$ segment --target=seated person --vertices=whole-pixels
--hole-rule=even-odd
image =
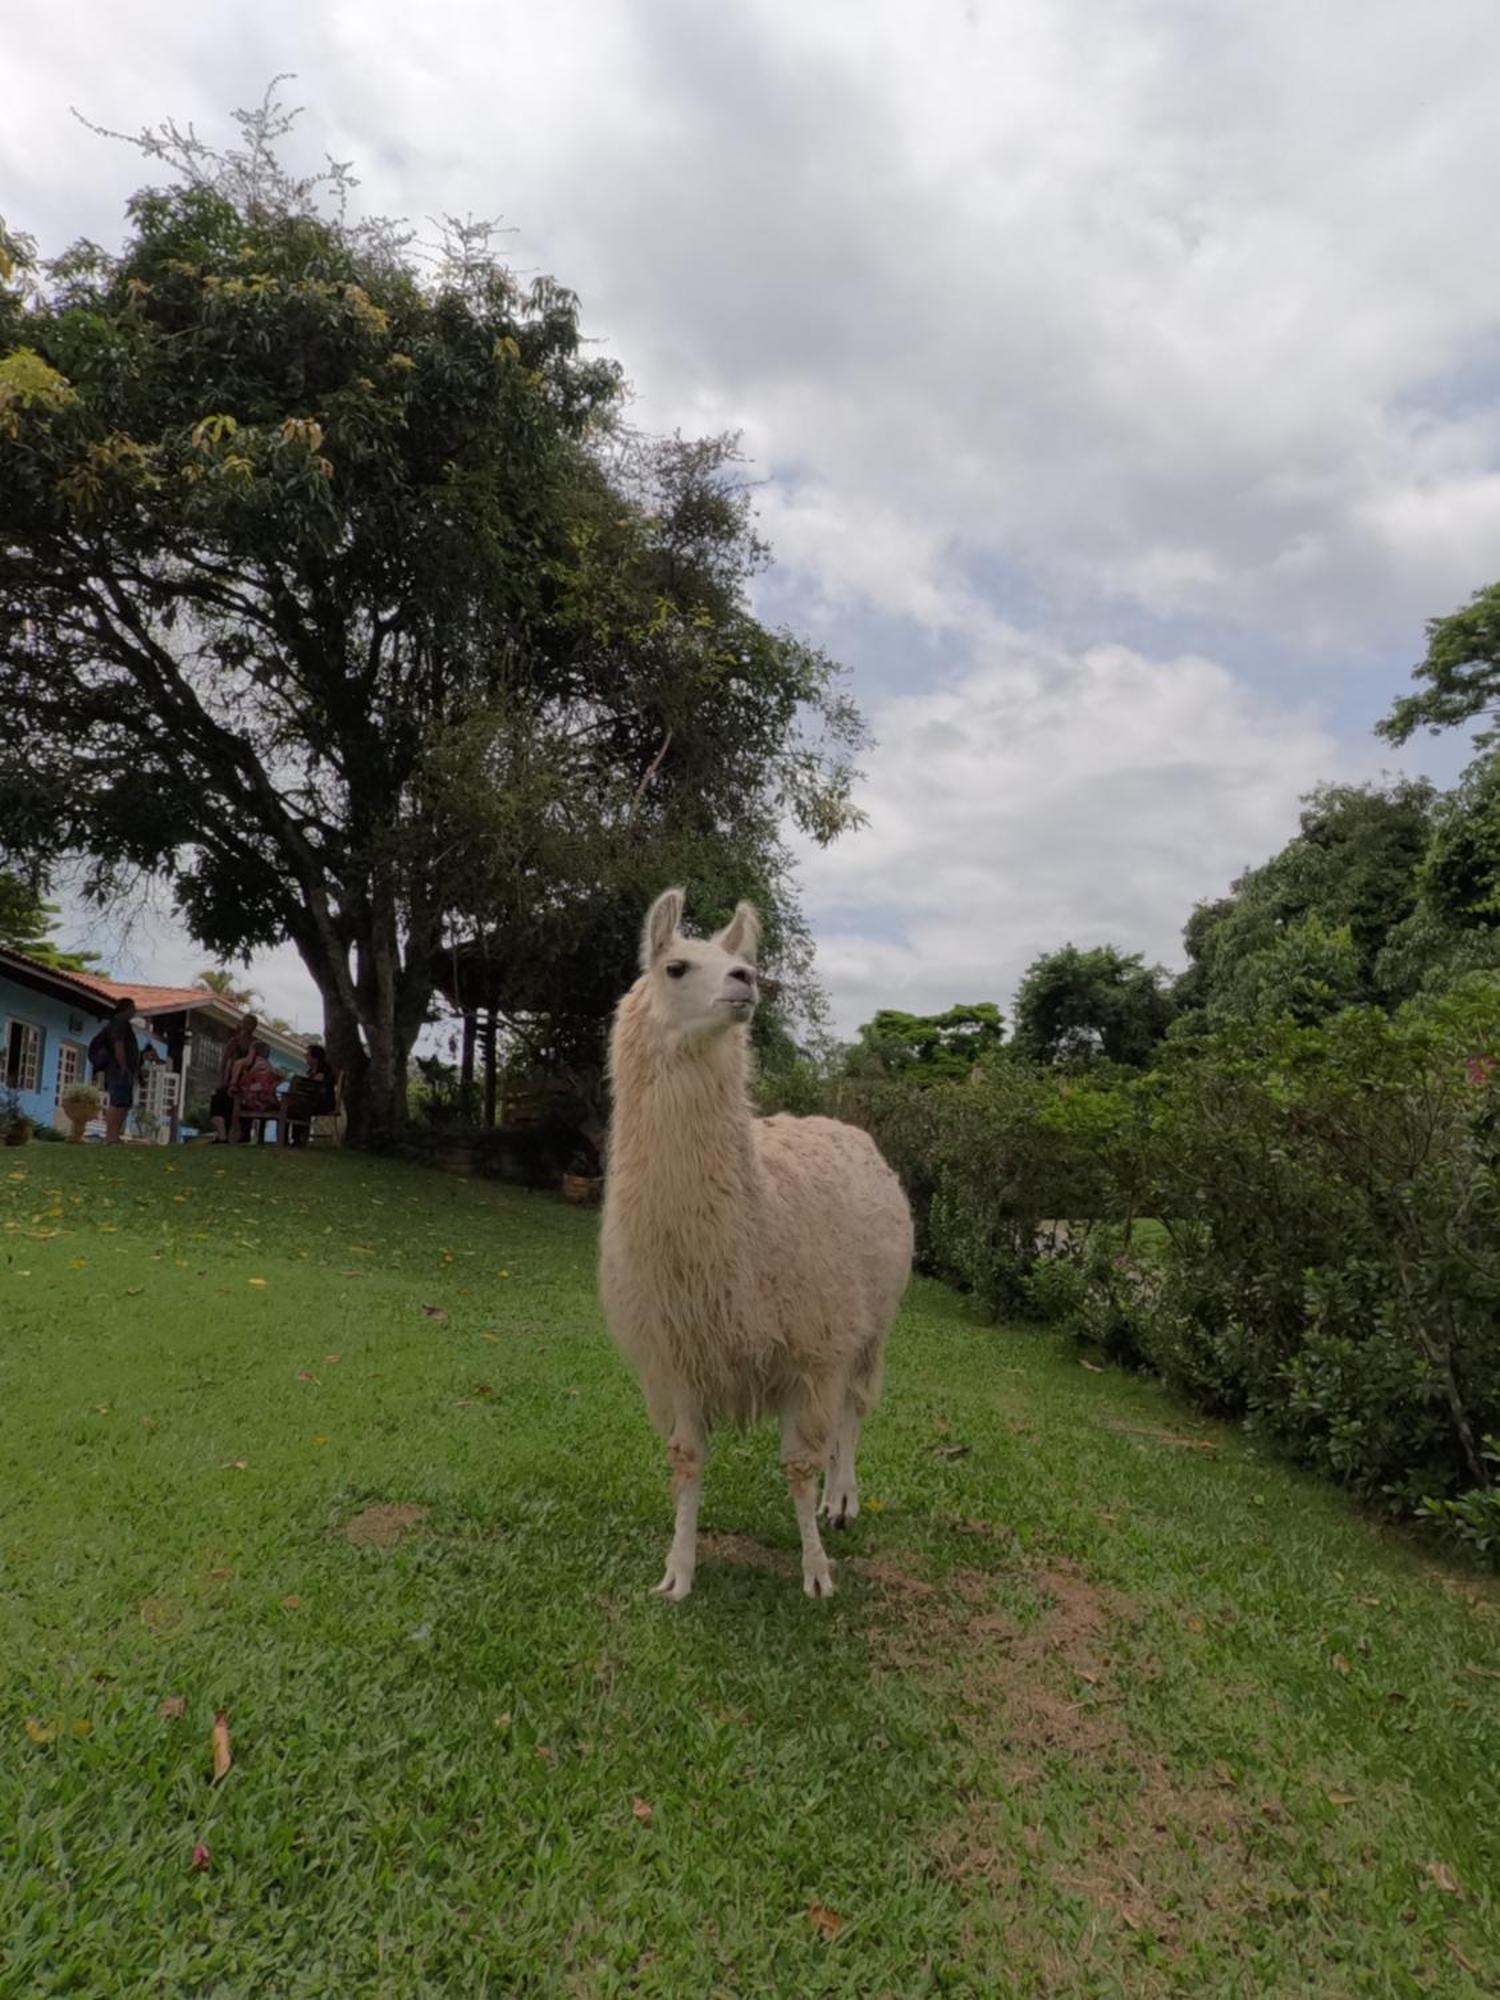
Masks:
[[[315,1042],[308,1045],[306,1053],[307,1073],[292,1078],[283,1100],[283,1132],[286,1143],[297,1145],[305,1142],[312,1118],[331,1115],[336,1111],[336,1091],[334,1075],[323,1045]]]
[[[256,1040],[249,1055],[241,1060],[233,1072],[229,1086],[243,1138],[245,1119],[279,1117],[280,1107],[278,1093],[281,1079],[271,1063],[268,1044]]]

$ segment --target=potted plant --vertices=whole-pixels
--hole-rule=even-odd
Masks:
[[[6,1147],[16,1147],[28,1143],[32,1136],[33,1122],[22,1106],[19,1094],[13,1087],[0,1094],[0,1134]]]
[[[580,1151],[574,1154],[569,1170],[563,1174],[561,1186],[565,1200],[577,1205],[592,1206],[601,1200],[603,1188],[603,1177],[594,1171],[595,1163]]]
[[[93,1085],[85,1081],[79,1081],[69,1086],[62,1094],[61,1106],[70,1124],[69,1139],[75,1143],[81,1143],[87,1125],[99,1113],[102,1103],[102,1093]]]

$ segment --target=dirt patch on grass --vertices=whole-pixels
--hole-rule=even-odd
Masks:
[[[1128,1933],[1173,1960],[1198,1939],[1222,1933],[1252,1909],[1265,1876],[1255,1856],[1276,1834],[1253,1801],[1196,1773],[1177,1773],[1131,1733],[1123,1706],[1130,1679],[1152,1674],[1156,1663],[1133,1652],[1140,1609],[1125,1594],[1096,1582],[1074,1563],[1055,1562],[1002,1575],[964,1569],[914,1590],[891,1582],[888,1565],[863,1565],[874,1581],[887,1584],[884,1614],[870,1637],[878,1664],[951,1682],[956,1717],[989,1776],[940,1831],[931,1850],[938,1870],[973,1896],[976,1922],[1013,1940],[1025,1933],[1027,1965],[1055,1963],[1056,1981],[1039,1989],[1072,1993],[1096,1943]],[[1035,1608],[1001,1604],[1019,1582],[1035,1594]],[[1073,1933],[1072,1949],[1057,1951],[1065,1933]]]
[[[790,1552],[770,1548],[747,1534],[701,1534],[697,1545],[700,1559],[751,1568],[778,1575],[799,1574],[798,1564]]]
[[[390,1547],[396,1545],[425,1522],[429,1510],[419,1505],[382,1503],[368,1506],[345,1523],[343,1533],[348,1541],[359,1547]]]

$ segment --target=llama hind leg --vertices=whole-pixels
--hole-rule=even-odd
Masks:
[[[656,1592],[672,1601],[680,1601],[692,1591],[696,1564],[697,1523],[707,1445],[706,1429],[696,1413],[686,1417],[679,1415],[673,1425],[665,1447],[673,1478],[675,1505],[675,1526],[665,1572]]]
[[[804,1591],[808,1596],[821,1599],[834,1595],[832,1571],[817,1526],[817,1476],[826,1468],[828,1456],[827,1430],[810,1422],[806,1410],[792,1407],[782,1415],[782,1463],[797,1519],[801,1542]]]
[[[840,1529],[851,1523],[859,1514],[856,1462],[861,1420],[860,1412],[852,1395],[847,1396],[834,1427],[819,1512],[831,1528]]]

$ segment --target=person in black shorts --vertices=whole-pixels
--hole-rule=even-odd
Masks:
[[[121,998],[91,1048],[103,1054],[103,1072],[105,1144],[121,1144],[125,1122],[134,1103],[135,1085],[140,1062],[140,1047],[132,1026],[135,1009],[133,999]]]

